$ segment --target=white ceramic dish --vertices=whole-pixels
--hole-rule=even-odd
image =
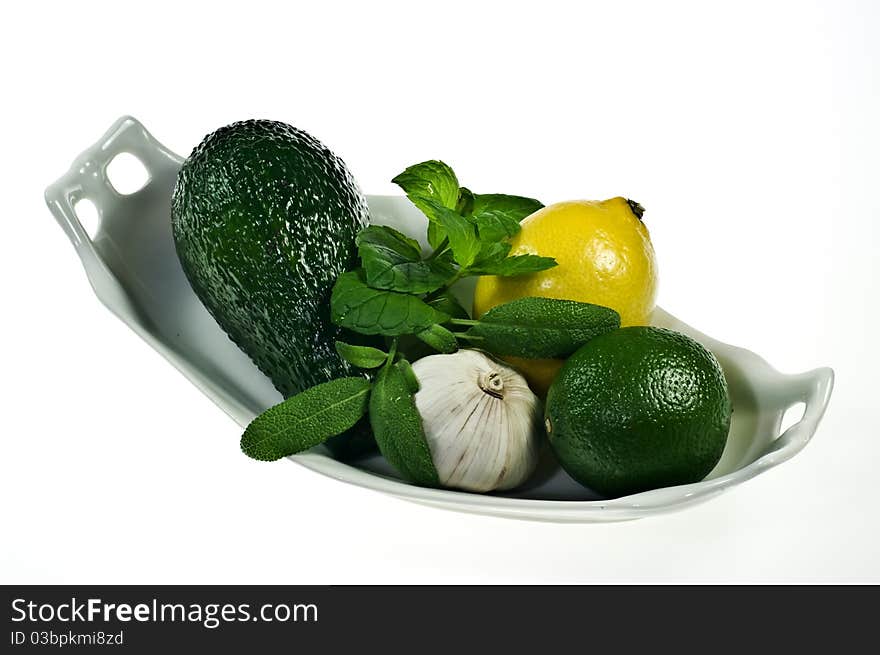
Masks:
[[[76,158],[69,172],[45,191],[49,208],[74,245],[97,296],[111,310],[242,426],[281,397],[268,381],[220,329],[191,290],[174,252],[169,219],[170,195],[182,159],[161,145],[133,118],[123,117],[95,144]],[[465,512],[533,520],[582,523],[633,519],[679,509],[702,502],[787,460],[799,452],[812,437],[827,407],[833,383],[833,370],[822,368],[796,375],[782,375],[753,352],[719,342],[699,332],[658,308],[653,322],[689,334],[713,351],[723,366],[731,392],[735,412],[728,444],[721,461],[703,482],[661,489],[605,501],[578,485],[548,459],[532,483],[508,495],[482,495],[417,487],[399,480],[379,455],[353,465],[336,462],[320,448],[289,458],[303,466],[339,480],[426,505]],[[415,235],[424,235],[424,217],[404,197],[369,196],[373,220]],[[113,157],[126,151],[143,162],[150,177],[143,189],[129,195],[119,194],[109,182],[106,170]],[[91,238],[78,220],[74,206],[81,198],[92,200],[99,212],[99,224]],[[781,421],[786,410],[799,403],[806,405],[803,417],[780,434]]]

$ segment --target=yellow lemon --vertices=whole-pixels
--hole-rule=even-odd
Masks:
[[[622,326],[648,325],[655,301],[657,284],[657,269],[654,252],[648,231],[641,219],[644,209],[636,203],[620,196],[604,201],[566,201],[545,207],[522,220],[522,229],[512,240],[511,254],[536,254],[555,257],[559,265],[540,273],[511,277],[485,276],[478,279],[474,299],[474,314],[477,318],[493,307],[525,296],[535,296],[576,300],[610,307],[620,313]],[[532,360],[509,358],[525,375],[535,392],[544,395],[561,367],[562,360]]]

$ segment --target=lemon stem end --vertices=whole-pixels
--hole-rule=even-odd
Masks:
[[[644,213],[645,212],[645,208],[637,202],[630,199],[626,199],[626,201],[634,215],[641,221]]]

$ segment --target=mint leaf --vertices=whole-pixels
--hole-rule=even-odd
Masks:
[[[458,202],[455,208],[456,212],[463,216],[468,216],[473,212],[475,195],[470,190],[465,187],[461,187],[459,191],[459,197]]]
[[[498,212],[518,222],[544,206],[540,201],[531,198],[501,194],[474,194],[473,214],[477,215],[486,212]]]
[[[453,318],[464,319],[470,318],[469,314],[450,291],[447,290],[437,297],[427,301],[429,305]]]
[[[442,161],[430,160],[409,167],[391,180],[404,190],[411,202],[429,217],[428,240],[431,246],[436,249],[446,236],[442,226],[434,220],[426,201],[433,201],[444,207],[453,210],[457,207],[459,199],[459,183],[452,169]]]
[[[510,243],[506,241],[501,241],[497,242],[483,242],[481,246],[481,250],[475,262],[470,268],[477,269],[485,266],[491,263],[496,263],[507,257],[512,247]]]
[[[480,251],[481,245],[475,226],[470,220],[443,206],[433,201],[426,201],[429,209],[429,217],[433,217],[443,228],[449,241],[450,248],[457,263],[464,269],[473,263]]]
[[[246,429],[241,439],[241,448],[249,456],[257,460],[270,461],[306,450],[350,429],[367,410],[371,383],[363,377],[347,377],[320,384],[292,397],[268,409],[253,420]]]
[[[446,238],[446,232],[442,225],[429,217],[427,232],[427,237],[429,245],[436,250],[436,249],[440,247]]]
[[[467,273],[474,275],[514,276],[539,272],[557,266],[555,258],[527,254],[508,257],[503,259],[482,261],[468,268]]]
[[[375,288],[414,293],[425,293],[440,288],[452,274],[421,260],[421,250],[418,242],[390,227],[373,225],[365,228],[358,233],[356,242],[368,285]]]
[[[439,486],[439,479],[423,429],[421,417],[415,405],[412,389],[412,381],[398,364],[384,367],[379,373],[370,396],[369,411],[370,422],[376,441],[383,456],[406,478],[420,485]]]
[[[426,261],[434,274],[443,277],[445,281],[449,279],[456,274],[457,270],[453,253],[448,250]]]
[[[368,369],[377,368],[387,362],[388,354],[377,348],[366,346],[353,345],[340,341],[335,341],[335,347],[337,352],[343,359],[359,368]]]
[[[515,236],[520,230],[520,221],[524,218],[543,206],[539,201],[529,198],[499,194],[483,194],[474,196],[474,202],[472,212],[472,217],[478,228],[480,238],[485,241],[498,241]]]
[[[421,248],[418,242],[395,229],[388,226],[371,225],[361,229],[356,238],[356,244],[360,251],[361,247],[371,250],[376,250],[382,253],[390,253],[405,261],[418,261],[421,257]]]
[[[421,209],[425,211],[419,203],[425,199],[432,200],[450,209],[455,209],[459,198],[459,185],[457,177],[451,168],[442,161],[434,160],[429,160],[408,167],[391,181],[401,187],[413,203]]]
[[[480,239],[485,242],[495,242],[504,240],[514,236],[521,230],[519,220],[504,212],[495,210],[484,210],[478,213],[474,213],[470,219],[476,224]]]
[[[510,355],[528,358],[563,358],[575,352],[581,345],[601,334],[620,328],[620,317],[616,311],[603,306],[566,300],[535,297],[525,297],[490,309],[462,336],[476,341],[480,347],[499,355]]]
[[[456,339],[455,334],[443,326],[435,324],[426,329],[416,333],[416,337],[435,350],[447,354],[456,352],[458,349],[458,343]]]
[[[450,316],[435,309],[416,296],[409,294],[371,288],[366,283],[363,272],[359,271],[351,271],[342,274],[338,277],[331,294],[331,319],[335,324],[364,334],[394,336],[418,332],[436,323],[444,323]]]

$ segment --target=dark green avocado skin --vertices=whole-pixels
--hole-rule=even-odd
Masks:
[[[358,375],[335,351],[334,343],[341,331],[329,321],[329,294],[338,275],[355,264],[357,232],[368,224],[368,204],[344,163],[320,142],[298,128],[276,121],[252,120],[230,124],[208,135],[195,149],[180,169],[172,199],[172,226],[177,252],[186,276],[204,305],[233,341],[248,354],[285,397],[340,376]],[[357,430],[327,443],[338,456],[352,457],[373,440],[367,430]]]

